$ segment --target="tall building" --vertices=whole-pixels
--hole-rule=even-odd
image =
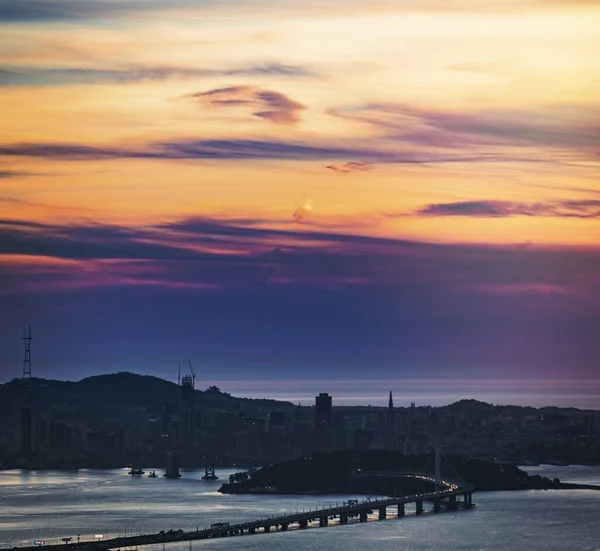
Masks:
[[[395,418],[393,400],[392,391],[390,391],[389,396],[387,416],[387,447],[390,451],[395,449]]]
[[[333,431],[332,424],[332,397],[326,393],[320,393],[316,398],[315,403],[316,407],[314,429],[314,451],[330,451],[332,448],[332,435]]]
[[[320,423],[325,422],[330,424],[332,421],[332,398],[329,394],[325,393],[321,393],[315,398],[316,412],[316,416],[315,420],[317,424]]]

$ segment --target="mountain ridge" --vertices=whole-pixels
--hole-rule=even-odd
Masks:
[[[181,389],[176,383],[151,375],[145,375],[128,372],[88,376],[78,381],[64,381],[52,379],[33,378],[29,379],[16,379],[0,385],[0,402],[2,406],[14,407],[32,405],[55,407],[67,406],[79,406],[84,402],[88,407],[95,404],[111,407],[146,407],[150,410],[159,411],[164,403],[177,402],[181,397]],[[205,390],[194,390],[194,397],[199,407],[212,405],[219,406],[227,401],[230,405],[249,404],[288,408],[294,405],[290,402],[267,399],[255,399],[232,396],[228,393],[222,392],[215,387]]]

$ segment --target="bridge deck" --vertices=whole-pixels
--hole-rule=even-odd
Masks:
[[[187,541],[252,533],[259,529],[269,530],[281,526],[286,528],[291,524],[309,523],[316,520],[333,518],[341,515],[356,516],[386,507],[414,502],[432,500],[440,500],[448,497],[471,493],[475,489],[470,485],[449,480],[437,480],[430,476],[418,474],[388,473],[375,473],[363,472],[358,476],[376,476],[420,479],[433,484],[440,489],[430,492],[410,495],[389,497],[373,500],[368,499],[358,503],[345,503],[341,506],[323,508],[300,512],[282,514],[266,518],[189,532],[180,531],[115,538],[108,540],[45,546],[48,551],[74,551],[95,550],[99,551],[179,541]],[[39,551],[39,547],[21,547],[18,551]]]

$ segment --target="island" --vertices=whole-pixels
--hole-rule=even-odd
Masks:
[[[372,473],[433,473],[432,455],[404,455],[399,452],[380,450],[363,451],[339,451],[315,454],[309,457],[285,461],[231,475],[229,480],[220,487],[219,492],[227,494],[269,493],[274,494],[354,494],[358,493],[385,494],[408,493],[418,490],[419,482],[408,479],[403,481],[393,476],[376,476]],[[444,459],[441,472],[442,477],[456,480],[461,479],[471,484],[479,491],[523,490],[532,489],[591,489],[600,490],[600,486],[563,483],[557,478],[551,479],[537,475],[530,475],[515,465],[453,456]]]

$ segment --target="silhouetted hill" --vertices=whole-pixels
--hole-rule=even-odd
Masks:
[[[33,378],[28,380],[16,379],[0,386],[0,405],[11,406],[36,405],[42,407],[91,407],[95,406],[116,407],[143,407],[153,411],[160,411],[164,403],[174,403],[181,399],[181,389],[177,384],[154,376],[142,375],[126,372],[94,376],[76,382]],[[235,407],[243,403],[251,403],[257,405],[271,405],[275,407],[292,407],[291,403],[272,400],[257,400],[233,397],[228,394],[214,389],[205,391],[195,390],[195,400],[199,407],[209,406],[222,407],[226,402],[229,407]]]
[[[305,493],[368,493],[392,495],[399,491],[411,494],[419,484],[409,480],[395,486],[392,478],[368,477],[368,472],[429,472],[433,474],[431,467],[431,455],[404,455],[399,452],[380,450],[359,451],[355,450],[315,454],[310,457],[280,462],[259,469],[234,475],[218,489],[222,493],[282,493],[286,494]],[[477,490],[485,491],[562,488],[571,489],[579,488],[600,490],[600,486],[564,484],[557,479],[552,480],[538,475],[530,475],[516,466],[454,456],[449,456],[450,465],[442,463],[442,476],[452,479],[460,478],[475,486]]]
[[[484,414],[492,412],[501,413],[512,413],[510,412],[531,413],[538,409],[528,406],[504,405],[496,405],[473,399],[461,399],[461,400],[439,408],[441,411],[445,411],[451,413],[460,413],[469,415],[476,414]],[[577,411],[574,407],[572,411]],[[544,408],[540,408],[541,412]]]

